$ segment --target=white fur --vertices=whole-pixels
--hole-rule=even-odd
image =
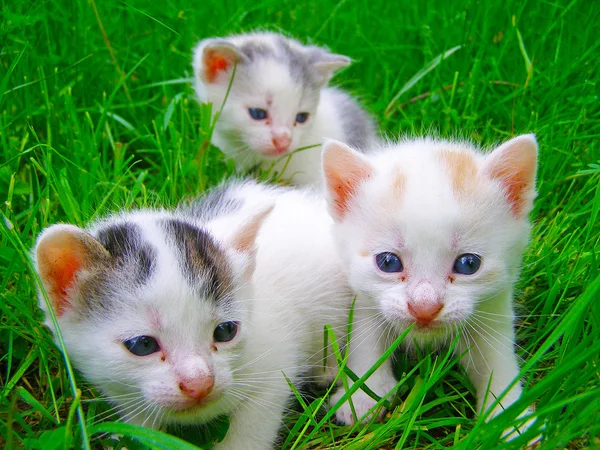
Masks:
[[[404,342],[409,347],[430,343],[435,347],[450,343],[461,330],[456,354],[466,353],[461,361],[477,390],[477,411],[485,411],[519,375],[519,369],[514,344],[513,286],[518,277],[522,251],[527,244],[530,227],[527,216],[531,206],[525,206],[524,215],[517,217],[512,213],[501,184],[484,175],[488,157],[467,143],[421,139],[400,142],[379,148],[364,156],[349,150],[346,154],[370,167],[371,173],[360,184],[343,217],[336,215],[334,204],[330,201],[330,211],[337,221],[334,234],[353,289],[358,294],[357,309],[365,315],[379,315],[383,329],[390,326],[399,334],[416,321],[408,309],[408,299],[439,300],[444,306],[430,329],[414,327]],[[453,192],[450,174],[438,157],[441,151],[466,152],[474,156],[479,178],[465,181],[476,186],[472,193],[461,197]],[[381,332],[366,331],[363,340],[353,340],[349,365],[359,376],[376,361],[386,346]],[[481,268],[472,275],[452,274],[454,259],[464,253],[474,253],[482,256]],[[400,256],[404,267],[403,278],[397,273],[383,273],[373,259],[380,252],[392,252]],[[394,387],[391,366],[387,363],[367,381],[379,388],[382,395]],[[520,397],[521,384],[517,381],[491,413],[496,415]],[[362,393],[357,399],[362,414],[374,405],[374,401]],[[347,404],[338,411],[338,419],[346,423],[353,422]],[[324,153],[344,145],[332,142],[325,145]],[[523,137],[524,145],[536,145],[533,137]],[[405,178],[403,182],[397,182],[399,173]],[[529,201],[534,195],[533,190],[528,195]],[[485,392],[491,378],[490,391]]]
[[[248,395],[249,401],[241,402],[235,414],[246,433],[229,434],[223,444],[223,448],[247,448],[250,432],[253,439],[267,442],[281,424],[271,418],[278,417],[289,395],[289,389],[282,372],[295,383],[301,373],[311,368],[310,374],[327,378],[335,367],[322,367],[324,324],[331,324],[339,337],[344,335],[351,298],[330,233],[332,222],[327,214],[322,201],[307,193],[277,190],[250,184],[240,191],[248,203],[242,210],[214,221],[209,226],[216,235],[227,235],[227,224],[234,223],[247,217],[248,212],[274,201],[275,207],[262,226],[257,239],[256,267],[253,278],[254,294],[253,302],[252,337],[247,347],[247,360],[251,361],[243,372],[250,376],[258,371],[258,378]],[[262,388],[261,401],[252,400]],[[298,366],[299,360],[303,367]]]
[[[204,69],[203,54],[205,47],[215,41],[225,41],[239,48],[249,42],[266,46],[277,51],[277,40],[284,39],[297,53],[302,55],[315,48],[301,45],[298,41],[272,33],[251,33],[223,38],[206,39],[200,42],[194,51],[195,88],[200,102],[212,103],[214,115],[223,106],[212,137],[212,143],[235,160],[239,168],[244,170],[260,165],[263,169],[275,171],[295,185],[317,185],[321,184],[320,163],[321,145],[325,137],[347,141],[349,137],[344,130],[343,115],[353,115],[369,130],[367,140],[374,139],[374,130],[370,120],[366,115],[359,117],[352,109],[341,106],[350,100],[346,94],[337,89],[327,86],[327,81],[336,68],[332,68],[324,78],[321,85],[304,84],[293,77],[289,61],[268,57],[261,57],[251,62],[238,61],[234,79],[226,101],[226,96],[233,69],[210,83],[201,76]],[[287,152],[277,154],[272,140],[274,135],[288,135],[292,140]],[[269,120],[258,121],[251,118],[248,111],[250,107],[268,110]],[[310,118],[304,123],[295,123],[296,114],[307,111]],[[290,154],[299,149],[311,146],[315,147],[293,153],[284,174],[282,172]]]
[[[322,201],[309,194],[248,183],[239,185],[234,194],[245,202],[242,208],[226,215],[221,215],[205,226],[227,252],[234,275],[235,300],[229,309],[217,308],[211,301],[199,297],[182,274],[172,246],[167,242],[156,221],[174,215],[166,212],[138,212],[110,218],[106,222],[135,222],[142,228],[144,238],[158,249],[156,270],[148,285],[141,290],[115,282],[114,291],[106,294],[118,300],[118,306],[108,320],[102,315],[81,318],[74,308],[68,308],[58,319],[69,355],[77,368],[115,404],[126,421],[156,428],[172,423],[204,423],[221,414],[230,414],[230,429],[218,449],[268,449],[272,446],[291,392],[283,374],[296,384],[306,375],[326,377],[331,376],[322,360],[324,324],[331,324],[343,338],[351,297],[331,235],[332,222]],[[210,372],[215,377],[215,386],[205,405],[186,412],[171,413],[167,407],[185,402],[185,396],[177,389],[180,378]],[[252,217],[274,204],[274,208],[263,222],[255,243],[256,251],[250,258],[231,247],[238,232]],[[131,355],[121,341],[141,334],[156,337],[167,354],[167,362],[161,362],[158,354],[141,357]],[[213,330],[217,324],[231,320],[240,321],[240,331],[233,341],[215,344],[219,351],[211,350]],[[38,243],[52,234],[70,226],[58,225],[45,230],[39,238]],[[194,223],[196,219],[186,214],[176,213],[179,219]],[[50,317],[46,313],[46,324],[54,331]],[[161,326],[152,325],[157,316]],[[48,312],[42,299],[41,307]]]

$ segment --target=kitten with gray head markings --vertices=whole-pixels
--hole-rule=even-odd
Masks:
[[[359,375],[372,366],[384,350],[382,335],[391,327],[399,334],[414,325],[407,338],[408,347],[427,343],[439,346],[452,341],[460,333],[456,354],[464,354],[461,360],[477,391],[477,410],[486,411],[498,399],[502,400],[492,408],[491,417],[518,400],[522,389],[519,382],[508,388],[520,373],[515,352],[514,314],[512,304],[514,285],[518,278],[520,262],[530,231],[528,216],[533,204],[537,158],[537,144],[533,135],[523,135],[508,141],[489,154],[484,154],[467,143],[427,139],[408,140],[375,149],[364,155],[339,142],[329,141],[324,145],[323,164],[330,213],[335,221],[335,236],[341,256],[346,263],[350,282],[358,297],[357,325],[371,307],[383,318],[380,333],[373,333],[370,339],[354,345],[349,366]],[[366,384],[382,395],[395,386],[389,363],[380,368]],[[364,414],[375,402],[360,391],[355,396],[354,407]],[[353,421],[348,404],[337,412],[338,419],[346,424]],[[343,393],[334,395],[333,403]]]
[[[331,53],[320,47],[303,45],[295,40],[276,33],[258,32],[203,40],[195,48],[193,65],[195,88],[200,101],[212,103],[215,114],[225,101],[222,112],[216,123],[212,142],[229,156],[234,158],[240,168],[246,169],[259,165],[268,170],[275,163],[274,169],[281,173],[289,159],[281,157],[304,147],[319,145],[294,153],[285,170],[284,177],[296,185],[321,184],[320,163],[321,144],[326,137],[345,141],[357,148],[367,146],[376,139],[375,127],[371,119],[347,93],[327,85],[335,71],[349,65],[351,61],[348,57]],[[231,91],[227,93],[231,81]]]
[[[343,276],[331,235],[332,222],[322,203],[309,194],[251,183],[232,183],[197,202],[174,211],[138,211],[109,217],[86,230],[70,225],[53,225],[42,232],[35,248],[36,267],[57,318],[69,357],[88,380],[97,386],[127,422],[160,429],[169,424],[200,424],[226,413],[230,418],[230,429],[217,449],[267,449],[272,447],[291,393],[284,374],[294,383],[302,382],[304,375],[327,376],[327,361],[323,361],[323,325],[345,330],[351,294]],[[46,303],[40,293],[40,305],[46,314],[46,325],[55,332]]]

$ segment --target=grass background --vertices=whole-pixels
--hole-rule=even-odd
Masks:
[[[383,422],[349,430],[326,421],[316,429],[308,411],[291,423],[285,437],[285,448],[518,448],[532,435],[502,445],[497,436],[518,417],[518,408],[536,401],[538,422],[546,424],[541,448],[600,448],[600,267],[598,213],[600,209],[600,105],[599,101],[600,3],[581,0],[536,2],[511,0],[403,1],[256,0],[188,1],[1,0],[0,47],[0,193],[2,213],[0,259],[0,444],[7,448],[104,447],[108,431],[138,437],[127,448],[184,448],[172,438],[105,420],[105,406],[81,379],[71,380],[36,307],[35,283],[27,257],[36,236],[46,225],[60,221],[81,225],[111,210],[152,205],[171,205],[214,184],[234,169],[206,140],[210,133],[210,110],[196,104],[189,83],[192,46],[201,38],[260,28],[286,31],[308,42],[323,44],[356,60],[333,81],[360,97],[387,135],[430,133],[468,138],[490,145],[520,133],[535,132],[541,146],[533,240],[525,255],[519,293],[518,348],[528,389],[518,405],[486,424],[474,417],[471,388],[452,357],[426,354],[418,362],[400,359],[397,370],[402,380],[396,409]],[[441,62],[437,56],[457,46],[461,47]],[[85,420],[82,425],[77,410],[80,398]],[[72,390],[75,380],[83,395],[75,397]]]

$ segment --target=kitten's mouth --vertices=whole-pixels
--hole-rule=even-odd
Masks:
[[[263,156],[269,157],[270,158],[277,158],[282,156],[288,153],[289,148],[285,148],[287,149],[271,149],[264,151],[261,152]]]
[[[191,414],[197,413],[205,409],[210,408],[210,405],[216,402],[220,397],[219,395],[215,395],[211,396],[207,396],[202,399],[185,402],[180,403],[176,405],[171,405],[171,409],[175,415],[179,415],[188,416]]]

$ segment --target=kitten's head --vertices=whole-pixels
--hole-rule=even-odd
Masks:
[[[203,421],[231,411],[235,394],[231,392],[237,366],[242,365],[252,294],[249,282],[253,271],[254,241],[258,228],[268,211],[264,210],[241,227],[230,242],[220,243],[200,227],[183,217],[157,212],[139,212],[110,219],[96,227],[91,233],[71,225],[53,225],[42,232],[35,248],[36,267],[59,325],[68,354],[75,366],[115,404],[126,421],[154,427],[170,422]],[[46,323],[57,336],[46,302],[40,294],[40,304],[46,315]]]
[[[374,300],[386,318],[400,331],[415,322],[413,336],[422,340],[445,335],[467,321],[478,321],[477,313],[485,305],[488,312],[494,310],[494,302],[510,293],[517,276],[522,252],[526,244],[530,227],[528,217],[535,194],[535,176],[537,160],[537,144],[533,135],[524,135],[511,140],[486,155],[463,143],[427,140],[406,141],[363,155],[338,142],[330,141],[324,145],[323,163],[330,212],[336,223],[336,239],[345,262],[349,267],[349,278],[355,290]]]
[[[264,158],[275,158],[295,150],[304,137],[309,134],[318,105],[320,92],[337,69],[347,66],[351,62],[348,57],[330,53],[322,48],[302,45],[296,41],[275,33],[255,33],[224,38],[214,38],[201,41],[196,47],[194,57],[195,85],[200,101],[211,102],[217,111],[224,102],[235,66],[235,75],[225,104],[216,126],[216,144],[233,157],[247,158],[246,165],[255,164]]]

